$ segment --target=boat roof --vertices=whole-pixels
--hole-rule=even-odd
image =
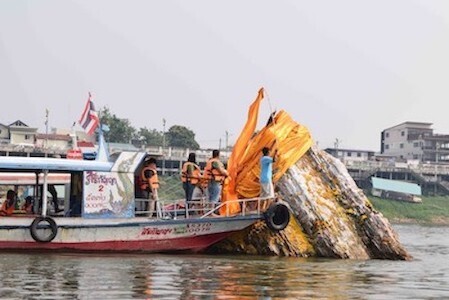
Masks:
[[[146,153],[144,152],[121,152],[115,162],[106,161],[88,160],[63,159],[59,158],[25,157],[0,156],[0,172],[40,172],[47,169],[50,172],[63,172],[86,171],[109,172],[135,172],[141,162],[145,159]]]
[[[114,163],[110,162],[104,162],[88,160],[79,160],[69,159],[53,158],[31,157],[24,157],[2,156],[0,159],[0,171],[5,172],[13,172],[24,171],[33,172],[45,170],[52,172],[89,171],[101,171],[108,172],[111,170]]]

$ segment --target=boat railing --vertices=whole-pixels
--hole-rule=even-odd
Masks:
[[[268,208],[270,204],[276,201],[276,197],[257,197],[255,198],[239,199],[222,202],[219,205],[202,215],[201,218],[209,217],[219,212],[221,213],[226,212],[222,215],[227,217],[232,216],[236,216],[236,214],[231,211],[232,204],[236,203],[236,204],[240,205],[240,211],[237,215],[245,216],[248,215],[260,215]]]
[[[136,199],[136,206],[141,208],[145,207],[145,209],[136,210],[136,216],[143,216],[151,218],[160,219],[196,218],[219,217],[241,216],[256,215],[262,215],[265,210],[270,206],[270,204],[277,201],[276,197],[257,197],[255,198],[239,199],[216,203],[211,202],[203,198],[198,198],[191,201],[186,201],[185,199],[167,200]],[[234,205],[238,205],[240,211],[236,214],[232,208]]]

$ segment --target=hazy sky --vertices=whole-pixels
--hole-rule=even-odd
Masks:
[[[162,130],[162,118],[167,120],[167,129],[173,125],[183,125],[194,131],[198,142],[204,147],[218,147],[220,138],[225,144],[225,132],[229,131],[229,144],[236,139],[246,119],[248,107],[263,85],[271,98],[262,104],[260,124],[265,123],[271,109],[285,109],[298,122],[308,127],[321,148],[333,146],[336,138],[341,139],[340,147],[380,151],[380,131],[404,121],[433,122],[436,133],[449,133],[449,1],[410,0],[398,1],[255,1],[169,1],[110,1],[35,1],[1,0],[0,9],[0,123],[7,124],[19,119],[45,133],[45,108],[50,110],[50,126],[68,128],[78,119],[90,90],[97,108],[106,106],[119,117],[128,118],[135,128],[146,127]]]

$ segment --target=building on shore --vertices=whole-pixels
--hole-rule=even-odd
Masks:
[[[30,127],[22,121],[18,120],[9,125],[0,124],[0,156],[52,157],[57,157],[66,158],[68,151],[74,147],[72,138],[73,132],[69,129],[52,128],[49,134],[38,133],[36,128]],[[200,166],[204,168],[205,164],[212,154],[212,149],[191,150],[187,148],[152,146],[145,146],[137,147],[128,143],[107,143],[108,148],[110,154],[118,153],[122,151],[145,151],[150,155],[156,158],[158,168],[162,174],[167,175],[180,174],[183,164],[187,159],[190,152],[194,151],[197,157],[197,161]],[[84,159],[95,159],[96,154],[98,147],[95,143],[95,135],[89,136],[83,131],[76,131],[77,141],[77,145],[83,155]],[[226,163],[229,158],[231,151],[221,150],[221,160]]]
[[[359,187],[367,191],[372,191],[373,185],[372,177],[400,181],[406,183],[411,183],[419,185],[424,195],[449,195],[449,134],[434,134],[432,127],[433,123],[415,122],[408,121],[386,129],[381,132],[381,154],[370,151],[361,151],[357,150],[328,148],[324,150],[340,159],[345,165],[348,171]]]
[[[64,129],[52,128],[49,133],[38,133],[37,128],[31,127],[19,120],[18,120],[8,125],[0,124],[0,156],[19,156],[42,157],[66,157],[67,151],[73,147],[72,138],[71,139],[72,130]],[[82,131],[75,131],[79,141],[91,143],[94,142],[94,136],[90,136]]]
[[[449,163],[449,134],[434,134],[432,127],[433,123],[415,122],[408,121],[383,130],[381,134],[381,154],[389,155],[405,161],[408,160],[417,160],[421,162],[426,162]]]
[[[416,183],[421,186],[424,194],[429,195],[441,194],[449,195],[449,164],[445,164],[447,156],[446,151],[449,155],[449,135],[434,135],[429,123],[406,122],[382,131],[382,146],[388,150],[401,149],[407,151],[418,150],[411,155],[406,152],[386,151],[380,154],[373,151],[365,150],[334,148],[328,148],[324,150],[342,161],[359,187],[367,191],[372,188],[371,176]],[[9,125],[0,124],[0,156],[66,157],[68,151],[74,146],[71,137],[71,130],[53,128],[49,134],[38,133],[36,128],[30,127],[19,120]],[[212,149],[193,150],[186,148],[151,146],[136,147],[130,144],[107,143],[111,154],[123,151],[145,151],[150,155],[156,158],[159,171],[165,175],[178,175],[190,152],[195,151],[198,163],[203,169],[207,161],[211,157]],[[96,148],[94,136],[88,136],[85,132],[77,131],[78,145],[82,152],[85,159],[95,159]],[[221,151],[221,160],[226,163],[231,153],[230,149]],[[415,155],[422,157],[430,156],[434,155],[434,160],[417,160]],[[424,145],[419,149],[414,149],[415,142]],[[435,150],[428,149],[435,145]],[[400,143],[404,144],[401,148]]]
[[[349,173],[359,187],[368,192],[372,192],[373,184],[372,177],[417,184],[421,187],[423,195],[449,195],[449,164],[440,161],[436,162],[422,161],[411,159],[408,160],[392,154],[380,154],[373,151],[335,148],[326,148],[325,151],[342,161],[346,167]]]
[[[370,160],[374,157],[375,153],[374,151],[364,150],[349,149],[331,148],[327,148],[323,150],[344,162],[347,161],[363,161]]]

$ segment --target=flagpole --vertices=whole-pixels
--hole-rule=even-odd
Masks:
[[[72,147],[75,151],[76,150],[78,149],[77,138],[75,128],[76,121],[74,122],[73,123],[71,129],[72,133],[71,131],[72,141]]]
[[[46,119],[45,123],[46,127],[46,131],[45,146],[45,157],[49,156],[48,155],[48,127],[49,115],[49,111],[50,110],[46,109]]]
[[[98,114],[98,122],[99,120],[98,127],[98,140],[99,138],[98,145],[98,152],[96,158],[97,161],[109,161],[109,151],[108,151],[104,136],[103,130],[103,126],[101,122],[101,111],[99,111]]]

